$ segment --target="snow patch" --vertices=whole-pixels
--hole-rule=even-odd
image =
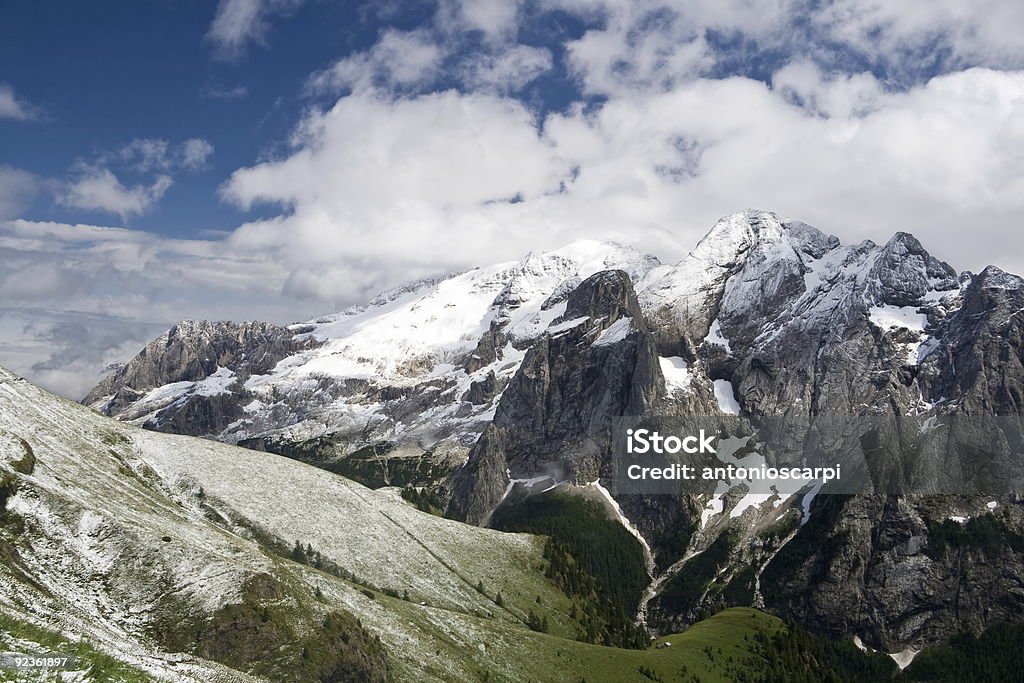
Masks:
[[[703,343],[709,343],[718,345],[724,348],[727,353],[731,354],[732,352],[730,342],[723,336],[719,321],[717,318],[711,324],[708,334],[705,338]]]
[[[889,655],[894,661],[901,671],[911,664],[916,655],[920,651],[909,648],[896,653],[889,653]]]
[[[884,330],[903,328],[918,332],[923,332],[927,324],[927,315],[918,312],[918,307],[908,306],[899,307],[890,305],[874,306],[869,311],[869,320],[877,327]]]
[[[551,326],[547,330],[547,332],[552,335],[557,335],[577,327],[590,319],[589,316],[583,316]]]
[[[740,411],[740,407],[735,397],[733,387],[730,381],[722,379],[714,380],[714,393],[720,410],[724,413],[731,415],[739,415]]]
[[[741,516],[746,509],[753,508],[757,509],[771,498],[777,496],[777,494],[753,493],[748,493],[741,498],[730,512],[730,518],[736,518]]]
[[[593,346],[604,346],[614,344],[624,340],[634,329],[632,318],[624,317],[616,321],[602,332],[596,341],[594,341]]]
[[[823,484],[818,481],[803,497],[801,503],[803,512],[802,517],[800,522],[800,526],[805,525],[810,518],[812,502],[820,490]]]
[[[704,529],[707,525],[712,517],[720,514],[724,511],[725,495],[728,491],[730,487],[726,482],[719,482],[715,493],[707,503],[702,511],[700,528]]]
[[[683,358],[676,356],[671,357],[659,357],[659,364],[665,380],[665,388],[669,395],[673,394],[677,391],[689,392],[692,380],[692,375],[687,363]]]

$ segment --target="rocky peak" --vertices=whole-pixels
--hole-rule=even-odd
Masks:
[[[739,264],[744,254],[755,244],[777,242],[783,238],[784,228],[777,215],[771,212],[756,210],[745,210],[721,218],[699,242],[690,255],[706,264],[726,268],[730,268]]]
[[[920,305],[925,294],[934,289],[952,289],[956,287],[957,273],[951,266],[931,256],[914,236],[905,232],[898,232],[879,250],[871,271],[871,279],[878,285],[874,292],[875,303],[902,306]]]
[[[643,325],[643,318],[632,283],[627,272],[620,270],[600,271],[585,280],[567,296],[566,310],[561,320],[569,320],[585,317],[595,321],[600,321],[601,329],[606,328],[623,317],[632,317],[639,325]]]
[[[1024,288],[1024,278],[1006,272],[996,266],[990,265],[977,275],[973,280],[971,289],[975,291],[982,290],[1016,290]]]
[[[149,344],[134,358],[103,381],[82,401],[108,414],[115,414],[153,389],[171,384],[202,382],[216,376],[225,381],[229,379],[242,383],[251,375],[267,373],[283,358],[299,350],[315,346],[316,342],[309,339],[298,342],[287,328],[260,321],[240,322],[183,320]]]
[[[653,338],[643,319],[630,278],[623,270],[597,272],[582,282],[567,298],[565,311],[529,349],[497,405],[493,422],[487,426],[471,451],[467,463],[453,475],[451,513],[474,523],[484,522],[506,492],[511,478],[529,478],[543,472],[559,480],[587,483],[608,474],[611,421],[618,416],[645,414],[665,393],[665,384]]]

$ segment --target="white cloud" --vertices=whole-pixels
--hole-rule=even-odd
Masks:
[[[17,217],[26,208],[38,191],[40,182],[33,174],[23,170],[0,164],[0,220]]]
[[[597,111],[556,114],[539,123],[522,105],[508,98],[451,92],[393,99],[369,91],[341,99],[330,111],[311,114],[295,137],[295,150],[286,158],[236,171],[223,193],[242,207],[268,202],[286,208],[280,217],[244,225],[229,238],[229,246],[276,253],[289,271],[289,292],[295,296],[358,301],[374,290],[427,273],[516,257],[532,248],[554,247],[578,237],[602,237],[634,243],[670,260],[687,251],[719,216],[744,207],[764,207],[816,223],[848,240],[886,239],[897,230],[908,229],[956,266],[978,268],[993,260],[1012,270],[1023,270],[1024,237],[1012,237],[1024,202],[1024,74],[978,69],[939,77],[905,92],[886,92],[868,75],[828,77],[801,63],[777,73],[775,89],[747,78],[689,79],[661,92],[613,97]],[[974,237],[964,244],[966,225]]]
[[[310,90],[346,94],[324,110],[311,109],[296,129],[286,156],[237,170],[222,189],[223,197],[245,209],[261,203],[280,207],[279,216],[248,222],[223,239],[207,242],[165,240],[129,230],[14,221],[0,227],[0,302],[14,302],[44,322],[22,335],[25,351],[0,350],[0,357],[37,354],[28,369],[69,386],[78,370],[120,351],[95,333],[103,324],[124,325],[125,336],[142,339],[142,327],[186,317],[263,318],[283,322],[361,302],[377,290],[424,275],[507,259],[582,237],[620,239],[673,261],[689,249],[719,216],[746,207],[766,208],[814,223],[849,242],[911,230],[939,257],[975,270],[992,261],[1011,271],[1024,271],[1024,237],[1017,228],[1024,201],[1024,72],[972,68],[934,77],[917,67],[923,55],[938,56],[946,70],[972,64],[1015,69],[1024,53],[1018,3],[985,0],[986,11],[968,11],[956,0],[921,2],[754,0],[543,0],[542,5],[584,15],[592,29],[565,44],[567,63],[586,93],[608,96],[600,105],[572,107],[543,119],[509,94],[554,67],[552,52],[516,43],[526,3],[444,0],[430,25],[411,31],[385,30],[373,48],[339,60],[309,79]],[[77,168],[62,198],[70,206],[133,216],[153,208],[177,172],[205,164],[213,147],[198,138],[180,144],[146,138]],[[299,0],[222,0],[209,36],[228,53],[264,39],[270,17],[297,7]],[[723,36],[761,55],[790,55],[768,84],[740,76],[716,78],[726,58],[715,39]],[[0,168],[0,206],[22,206],[32,180],[21,172]],[[895,78],[848,71],[848,63],[878,67]],[[87,357],[72,353],[75,344],[115,350]],[[5,175],[21,180],[24,190],[4,195]],[[441,82],[459,83],[465,91],[429,92]],[[126,168],[148,176],[137,184],[123,180]],[[46,318],[53,307],[69,311],[73,319]],[[18,316],[0,308],[1,329]]]
[[[315,92],[337,92],[345,90],[363,90],[377,86],[390,88],[405,89],[428,85],[437,75],[445,53],[429,32],[424,30],[406,31],[387,30],[371,49],[340,59],[327,68],[312,75],[308,82],[308,88]]]
[[[66,207],[91,211],[101,211],[118,215],[122,220],[148,212],[163,196],[173,183],[170,176],[160,175],[149,185],[138,184],[130,187],[124,186],[114,173],[107,168],[91,166],[81,166],[74,179],[60,187],[56,195],[57,201]]]
[[[160,201],[173,184],[173,176],[180,171],[194,172],[204,169],[214,150],[213,145],[201,138],[192,138],[175,145],[164,139],[138,138],[113,151],[101,153],[91,162],[80,160],[73,165],[68,181],[49,183],[57,202],[66,207],[88,211],[99,211],[118,215],[123,222],[131,217],[147,213]],[[142,176],[150,175],[150,180],[126,186],[110,166]]]
[[[792,62],[772,75],[772,87],[783,94],[786,98],[812,112],[829,117],[847,117],[866,114],[875,109],[885,92],[882,85],[870,72],[850,75],[838,74],[826,77],[815,63],[805,60]]]
[[[713,30],[729,34],[738,32],[755,40],[766,40],[779,33],[793,15],[796,0],[771,0],[765,3],[748,0],[693,0],[685,2],[668,2],[660,0],[546,0],[541,4],[548,9],[562,9],[600,22],[600,26],[589,30],[580,38],[566,43],[569,62],[586,92],[606,95],[669,90],[678,83],[704,74],[715,65],[716,56],[706,39],[706,31]]]
[[[599,24],[567,45],[570,63],[588,92],[604,94],[671,89],[678,82],[710,73],[713,67],[737,56],[733,49],[720,50],[708,45],[709,30],[743,45],[744,40],[755,46],[754,61],[777,53],[815,61],[828,70],[850,64],[850,55],[887,71],[892,81],[911,86],[939,72],[974,66],[1014,69],[1024,67],[1024,5],[1016,0],[983,0],[974,4],[956,0],[911,0],[899,3],[880,0],[834,0],[822,3],[784,0],[542,0],[543,8],[565,10]]]
[[[1024,42],[1020,39],[1024,28],[1024,5],[1014,0],[982,0],[968,3],[961,0],[905,0],[901,2],[886,2],[882,0],[834,0],[824,4],[811,18],[816,28],[826,32],[835,40],[884,61],[907,60],[903,68],[913,70],[912,60],[927,61],[941,56],[945,48],[950,51],[949,61],[954,65],[973,64],[1017,68],[1024,66]]]
[[[286,14],[302,4],[303,0],[220,0],[213,20],[206,36],[216,44],[223,55],[231,57],[237,56],[250,42],[263,43],[268,29],[268,18],[276,14]]]
[[[488,41],[504,43],[514,39],[524,0],[444,0],[440,3],[435,21],[441,29],[448,32],[480,31]]]
[[[274,220],[247,224],[234,233],[228,244],[275,252],[293,272],[293,290],[315,293],[306,272],[318,268],[325,280],[336,284],[333,296],[350,302],[401,280],[476,261],[487,262],[513,251],[530,249],[540,227],[501,225],[488,216],[489,209],[517,196],[528,202],[556,189],[570,168],[538,133],[532,113],[516,101],[483,95],[462,95],[453,91],[414,98],[390,99],[369,91],[341,99],[330,111],[310,115],[297,138],[300,147],[288,158],[237,171],[224,189],[225,196],[245,208],[260,201],[289,207],[289,214]]]
[[[100,154],[96,164],[107,165],[118,163],[126,165],[137,173],[162,172],[166,173],[181,170],[197,171],[203,168],[214,151],[213,145],[203,138],[192,138],[173,146],[168,140],[155,138],[136,138],[113,153]]]
[[[38,107],[26,102],[17,96],[11,86],[5,83],[0,83],[0,119],[11,119],[21,121],[25,121],[34,120],[40,118],[41,112]]]
[[[504,93],[517,91],[552,68],[553,62],[550,51],[544,48],[521,45],[505,49],[496,54],[480,54],[471,56],[462,64],[460,81],[471,89]]]
[[[214,146],[205,139],[197,138],[193,138],[185,141],[182,145],[180,154],[181,156],[181,164],[185,169],[192,170],[198,170],[204,167],[214,151]]]
[[[207,99],[227,101],[232,101],[244,99],[250,93],[246,86],[240,84],[232,86],[225,85],[215,82],[209,82],[200,89],[200,96]]]

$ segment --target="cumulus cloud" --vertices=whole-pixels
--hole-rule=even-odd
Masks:
[[[5,83],[0,83],[0,119],[10,119],[20,121],[28,121],[37,119],[41,117],[42,113],[40,109],[18,97],[11,86]]]
[[[220,0],[213,20],[208,30],[207,37],[215,44],[222,55],[228,57],[238,56],[249,43],[263,44],[269,27],[269,19],[275,15],[287,14],[302,4],[303,0]]]
[[[378,290],[426,275],[514,258],[583,237],[617,239],[654,253],[667,262],[683,256],[719,216],[747,207],[767,208],[817,225],[849,242],[887,239],[897,230],[911,230],[934,253],[959,268],[978,269],[989,263],[1024,273],[1024,237],[1017,228],[1024,202],[1024,79],[1019,6],[1008,0],[985,0],[988,11],[967,11],[955,0],[924,2],[753,0],[541,0],[537,3],[442,0],[432,21],[415,29],[383,29],[375,46],[337,60],[309,78],[307,108],[282,155],[235,171],[221,188],[223,198],[241,208],[278,208],[215,241],[164,240],[130,230],[15,221],[0,226],[0,302],[20,301],[18,310],[0,308],[0,328],[21,344],[0,349],[0,363],[14,356],[26,371],[71,388],[74,375],[125,350],[97,332],[104,323],[144,342],[144,330],[185,317],[301,319],[365,300]],[[70,204],[130,217],[152,208],[177,173],[204,166],[213,148],[198,138],[181,144],[145,138],[76,167],[64,189]],[[264,39],[271,18],[296,7],[299,0],[222,0],[209,35],[229,53]],[[531,80],[570,73],[582,101],[544,115],[516,97]],[[553,9],[576,15],[587,29],[542,47],[518,42]],[[33,180],[22,172],[0,168],[0,206],[23,206]],[[4,175],[22,180],[22,190],[4,197]],[[29,330],[24,315],[43,321]],[[75,344],[99,350],[79,355]]]
[[[346,90],[363,90],[377,86],[399,89],[409,89],[427,85],[437,76],[445,53],[430,32],[425,30],[403,31],[387,30],[371,49],[351,55],[336,61],[326,69],[315,73],[309,78],[307,87],[314,92],[338,92]]]
[[[504,93],[515,92],[551,69],[553,65],[552,55],[548,49],[522,45],[505,49],[496,54],[488,54],[476,55],[464,61],[461,67],[460,80],[472,90]]]
[[[214,153],[214,146],[205,139],[197,138],[187,139],[182,145],[181,150],[181,164],[184,169],[195,171],[205,167],[209,158]]]
[[[975,66],[1016,69],[1024,66],[1024,41],[1018,39],[1024,29],[1024,6],[1013,0],[990,0],[969,4],[954,0],[912,0],[908,2],[882,2],[878,0],[838,0],[813,4],[800,0],[686,0],[542,0],[541,7],[562,10],[585,18],[594,25],[583,36],[566,44],[570,64],[587,92],[606,94],[669,89],[684,80],[744,66],[744,59],[756,63],[784,56],[813,61],[826,70],[843,69],[851,63],[867,64],[888,75],[888,80],[906,86],[920,84],[938,72]]]
[[[68,208],[116,214],[122,221],[151,211],[173,185],[173,175],[181,171],[195,172],[204,169],[214,150],[212,144],[202,138],[192,138],[174,146],[165,139],[149,138],[138,138],[112,151],[100,153],[93,161],[80,160],[73,165],[68,181],[50,184],[57,202]],[[110,166],[142,176],[151,176],[150,180],[126,185]]]
[[[163,196],[173,183],[170,176],[160,175],[149,185],[138,184],[127,188],[109,168],[84,165],[76,171],[74,179],[61,186],[56,195],[57,202],[66,207],[90,211],[99,211],[118,215],[123,220],[148,212]]]
[[[524,0],[444,0],[439,4],[436,22],[441,29],[448,33],[465,32],[479,32],[490,42],[509,42],[514,40],[522,10],[525,4]]]
[[[263,202],[285,208],[279,217],[243,225],[228,239],[231,245],[277,253],[290,272],[288,288],[292,295],[357,301],[376,289],[422,274],[518,256],[533,248],[553,247],[578,237],[604,237],[638,244],[669,260],[681,256],[720,215],[745,207],[769,208],[810,221],[849,240],[886,239],[897,230],[908,229],[957,266],[977,268],[992,260],[1012,270],[1024,270],[1014,253],[1022,253],[1024,238],[1010,237],[1024,203],[1024,163],[1018,152],[1024,145],[1024,74],[977,69],[941,76],[905,91],[886,91],[869,73],[830,78],[802,62],[778,71],[773,87],[749,78],[695,78],[655,92],[612,98],[597,110],[576,109],[539,120],[519,102],[502,96],[449,92],[398,98],[369,91],[342,98],[331,109],[310,114],[297,131],[292,152],[285,158],[236,171],[222,192],[242,208]],[[969,227],[975,237],[965,245],[962,232]]]
[[[912,0],[901,2],[884,2],[880,0],[835,0],[822,5],[810,18],[816,30],[824,32],[834,41],[851,47],[880,61],[897,64],[899,70],[914,73],[916,61],[925,68],[934,68],[933,60],[940,60],[945,68],[982,64],[995,67],[1018,68],[1024,66],[1024,43],[1020,37],[1024,27],[1024,5],[1013,0],[983,0],[966,4],[958,0]]]
[[[333,284],[335,297],[353,301],[400,278],[431,273],[468,260],[493,260],[495,245],[526,249],[536,235],[525,225],[511,232],[487,217],[488,206],[531,200],[557,190],[570,169],[537,131],[534,116],[520,102],[495,96],[448,91],[414,98],[391,98],[372,91],[343,98],[332,109],[310,115],[296,136],[296,150],[290,157],[237,171],[225,186],[223,195],[243,208],[264,202],[288,208],[287,215],[242,226],[231,237],[228,244],[275,252],[294,272],[317,268]],[[293,275],[294,291],[310,291],[306,274]]]

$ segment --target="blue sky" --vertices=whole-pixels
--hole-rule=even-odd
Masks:
[[[169,323],[182,318],[300,320],[366,300],[377,291],[413,278],[504,259],[582,238],[620,239],[672,262],[686,252],[720,215],[753,206],[806,220],[849,241],[886,239],[897,230],[913,231],[935,254],[962,269],[994,264],[1024,271],[1024,239],[1017,228],[1024,198],[1024,8],[1017,0],[876,2],[872,0],[456,0],[350,3],[321,0],[221,0],[217,4],[162,0],[133,3],[19,2],[0,0],[0,363],[70,396],[85,393],[109,362],[126,359]]]
[[[55,3],[9,2],[3,4],[0,26],[0,64],[6,65],[4,77],[20,96],[40,108],[42,120],[28,125],[5,121],[0,124],[0,144],[5,162],[44,177],[60,178],[78,160],[90,161],[135,139],[160,139],[177,142],[197,137],[212,142],[215,152],[201,171],[176,175],[173,184],[155,209],[126,221],[133,227],[168,235],[201,236],[205,230],[231,230],[245,217],[236,209],[217,200],[216,188],[232,171],[271,153],[286,138],[307,101],[301,94],[305,76],[345,51],[363,49],[374,42],[375,29],[352,4],[318,3],[276,23],[266,36],[275,49],[250,49],[230,59],[219,53],[217,44],[206,36],[216,7],[208,3],[167,1],[132,3]],[[85,212],[62,206],[43,193],[22,216],[29,219],[80,222],[110,221],[109,211]],[[146,176],[124,169],[124,183],[147,180]]]

